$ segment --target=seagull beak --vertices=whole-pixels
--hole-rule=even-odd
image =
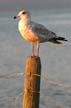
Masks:
[[[19,16],[15,16],[12,18],[16,19],[20,17]]]
[[[16,19],[18,17],[15,16],[12,18]]]

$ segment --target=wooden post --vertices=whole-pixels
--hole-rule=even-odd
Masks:
[[[24,87],[24,92],[22,102],[22,108],[39,108],[39,103],[40,89],[40,83],[41,69],[41,64],[40,57],[34,56],[29,56],[27,57],[26,66],[25,72]]]

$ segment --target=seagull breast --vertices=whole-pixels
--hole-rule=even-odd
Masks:
[[[20,20],[18,26],[19,31],[22,37],[26,40],[30,42],[35,42],[39,41],[39,39],[36,34],[36,33],[33,32],[30,25],[25,23],[24,21]]]

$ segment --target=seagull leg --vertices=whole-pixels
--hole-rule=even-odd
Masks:
[[[37,55],[39,58],[39,52],[40,46],[39,42],[37,42]]]
[[[32,43],[32,56],[34,56],[34,43]]]

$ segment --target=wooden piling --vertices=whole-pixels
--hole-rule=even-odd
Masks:
[[[34,56],[28,56],[26,62],[25,74],[24,85],[24,91],[22,101],[22,108],[39,108],[39,104],[40,90],[40,85],[41,71],[41,64],[40,57]]]

